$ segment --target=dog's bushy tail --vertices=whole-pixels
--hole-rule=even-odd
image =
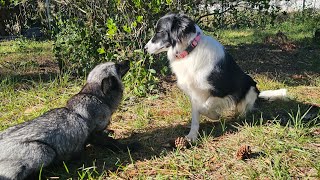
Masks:
[[[263,100],[271,101],[278,100],[287,100],[288,98],[287,93],[287,89],[280,89],[276,90],[270,90],[262,91],[260,92],[258,97]]]

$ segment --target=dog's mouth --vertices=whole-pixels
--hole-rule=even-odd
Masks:
[[[155,43],[154,41],[153,43],[151,39],[145,46],[144,49],[150,54],[157,54],[161,52],[167,51],[170,46],[170,44],[169,43],[157,42]]]
[[[154,52],[149,54],[158,54],[164,51],[165,47],[166,46],[163,46],[161,47]]]

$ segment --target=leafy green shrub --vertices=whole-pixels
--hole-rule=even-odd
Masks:
[[[78,22],[69,21],[63,23],[63,27],[56,37],[54,48],[55,55],[59,63],[60,69],[63,72],[67,72],[76,75],[85,75],[97,64],[102,62],[111,61],[117,62],[123,60],[131,60],[131,68],[124,80],[125,84],[129,87],[129,90],[138,96],[144,96],[148,93],[155,92],[158,79],[156,71],[153,67],[161,62],[155,63],[153,57],[140,50],[135,50],[131,51],[114,42],[107,39],[106,33],[111,34],[110,32],[112,29],[108,23],[109,28],[99,28],[96,26],[91,27],[82,25],[82,22],[78,21]],[[167,72],[165,66],[162,71],[163,73]],[[116,30],[116,27],[112,28]]]
[[[63,23],[61,30],[56,36],[56,40],[54,46],[54,52],[59,64],[59,67],[62,72],[67,72],[71,73],[75,75],[84,75],[90,70],[97,64],[102,61],[103,61],[104,57],[102,56],[111,56],[109,60],[112,60],[112,54],[108,54],[104,51],[101,50],[100,42],[103,37],[100,32],[101,30],[96,27],[89,27],[81,25],[83,23],[79,21],[75,22],[70,20]]]
[[[130,89],[133,93],[139,96],[146,96],[148,92],[149,93],[156,93],[157,88],[156,87],[157,84],[159,79],[157,75],[156,74],[156,70],[151,67],[154,65],[154,61],[153,57],[149,55],[145,55],[143,51],[139,50],[135,50],[133,54],[135,58],[135,61],[131,61],[131,69],[128,73],[124,78],[124,82],[128,85],[129,85]]]

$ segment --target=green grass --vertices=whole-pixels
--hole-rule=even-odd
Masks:
[[[277,23],[273,26],[270,25],[266,27],[253,29],[251,28],[242,28],[235,30],[218,30],[211,34],[224,44],[232,45],[249,44],[263,43],[266,36],[275,35],[278,31],[283,32],[287,36],[290,41],[299,41],[297,42],[306,41],[310,43],[316,29],[320,27],[320,23],[316,18],[320,18],[318,16],[315,18],[306,18],[304,19],[299,15],[292,19],[287,19],[280,23]]]
[[[245,124],[238,127],[238,132],[227,134],[218,138],[204,136],[199,145],[186,150],[180,150],[178,149],[150,160],[136,162],[134,165],[129,165],[119,173],[111,173],[112,177],[122,177],[126,179],[136,178],[140,178],[144,179],[148,177],[169,178],[176,178],[180,179],[187,178],[201,178],[208,179],[212,178],[217,179],[221,178],[232,179],[263,179],[268,177],[273,179],[304,178],[319,178],[319,151],[317,146],[310,143],[315,141],[313,136],[310,133],[311,129],[299,127],[297,129],[294,125],[281,126],[277,120],[273,120],[266,124],[257,124],[253,125]],[[235,153],[238,147],[245,144],[250,145],[253,153],[255,157],[244,161],[235,159]],[[314,142],[319,144],[319,138]],[[303,173],[304,170],[309,173]]]
[[[84,84],[81,80],[72,81],[68,78],[70,77],[66,75],[60,77],[54,78],[46,82],[42,82],[41,80],[37,82],[33,82],[31,81],[26,83],[21,86],[21,82],[17,82],[9,77],[8,77],[0,81],[0,96],[2,100],[0,102],[0,120],[1,124],[0,129],[13,125],[17,123],[20,123],[38,116],[51,109],[59,107],[64,105],[69,98],[80,90],[80,83]]]
[[[56,61],[55,63],[54,60],[52,50],[52,41],[43,41],[41,42],[23,39],[18,39],[14,41],[7,41],[1,42],[0,51],[0,72],[8,74],[17,75],[22,74],[26,76],[40,72],[39,71],[39,67],[44,67],[46,68],[41,68],[41,72],[50,73],[57,71]]]
[[[45,177],[57,177],[64,179],[214,179],[320,179],[320,143],[319,130],[320,114],[319,110],[320,102],[320,54],[319,45],[311,41],[314,26],[309,21],[293,25],[292,22],[285,22],[273,27],[261,29],[221,30],[215,33],[218,40],[224,43],[242,68],[253,76],[257,82],[260,90],[287,88],[289,93],[290,101],[265,102],[257,105],[258,109],[244,117],[227,123],[215,122],[202,116],[201,131],[201,138],[197,144],[188,149],[174,149],[169,145],[175,138],[186,135],[189,129],[191,114],[191,108],[189,100],[172,82],[165,82],[161,84],[164,88],[158,94],[143,98],[137,98],[127,89],[131,84],[126,84],[125,98],[120,108],[114,115],[109,128],[114,131],[112,136],[123,142],[139,141],[143,146],[136,152],[114,152],[99,147],[87,146],[83,154],[78,159],[43,168],[41,174]],[[52,42],[48,41],[41,42],[25,40],[0,42],[0,131],[19,123],[30,120],[53,108],[64,106],[68,98],[79,91],[85,82],[84,78],[75,79],[68,75],[59,75],[57,66],[52,53]],[[265,36],[273,36],[280,30],[286,34],[290,42],[294,43],[300,47],[289,51],[280,50],[279,46],[271,46],[263,43]],[[249,145],[252,150],[251,158],[244,160],[237,160],[234,155],[242,145]],[[311,103],[317,106],[309,110]]]

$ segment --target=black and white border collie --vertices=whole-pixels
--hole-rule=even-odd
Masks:
[[[168,14],[159,19],[155,28],[155,34],[150,41],[146,44],[145,48],[150,54],[154,54],[167,51],[167,56],[170,62],[171,69],[176,76],[178,85],[190,98],[192,106],[192,118],[191,129],[186,138],[191,141],[196,141],[198,136],[200,114],[204,115],[214,120],[218,120],[220,117],[225,115],[230,116],[243,115],[252,108],[258,97],[265,99],[274,99],[286,97],[286,89],[259,92],[256,86],[256,83],[250,76],[243,72],[233,59],[231,55],[225,50],[224,46],[210,36],[206,36],[199,27],[190,18],[185,15],[179,14]]]

